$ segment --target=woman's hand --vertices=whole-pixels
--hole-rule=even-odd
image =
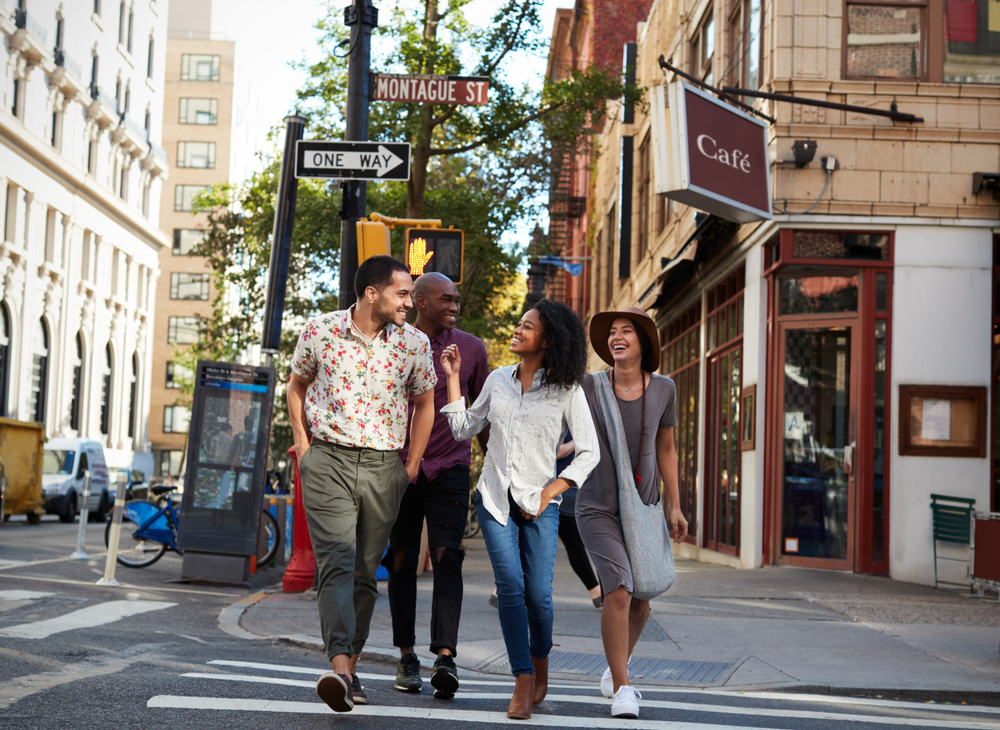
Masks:
[[[536,514],[532,515],[524,510],[523,508],[519,508],[523,518],[530,520],[534,520],[541,516],[542,512],[547,508],[554,498],[562,493],[572,487],[568,481],[561,478],[558,478],[542,490],[540,497],[540,505]]]
[[[688,529],[688,523],[679,507],[672,507],[667,516],[668,531],[671,538],[678,543],[682,542],[687,535]]]
[[[461,361],[461,357],[457,345],[452,344],[445,348],[442,352],[440,358],[442,366],[446,376],[458,375],[460,371]]]

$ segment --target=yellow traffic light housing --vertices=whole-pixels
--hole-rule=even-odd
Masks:
[[[391,255],[391,248],[389,228],[381,222],[372,222],[361,219],[357,223],[358,257],[359,264],[371,257],[378,255]]]

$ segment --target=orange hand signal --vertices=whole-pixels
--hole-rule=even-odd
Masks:
[[[434,251],[426,252],[426,240],[421,237],[415,239],[410,245],[408,260],[411,274],[416,276],[423,275],[425,264],[434,256]]]

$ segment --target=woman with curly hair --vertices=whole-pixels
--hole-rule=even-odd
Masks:
[[[543,299],[523,315],[511,340],[510,351],[522,357],[519,364],[495,369],[488,377],[476,402],[468,409],[460,396],[459,378],[461,359],[456,347],[447,347],[440,357],[448,382],[449,403],[443,407],[455,439],[468,439],[489,426],[488,446],[477,490],[476,503],[480,524],[494,571],[498,595],[498,614],[512,672],[516,676],[515,691],[506,715],[512,719],[528,719],[547,692],[548,656],[551,649],[553,617],[552,584],[558,532],[560,494],[574,486],[582,485],[598,460],[596,431],[580,382],[586,368],[587,344],[582,324],[572,310],[560,303]],[[559,474],[555,474],[556,453],[568,429],[574,434],[576,459]]]

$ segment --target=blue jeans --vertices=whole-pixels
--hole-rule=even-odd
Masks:
[[[482,500],[477,491],[476,504],[480,524],[493,568],[498,597],[498,613],[512,674],[534,674],[531,658],[546,658],[552,647],[553,608],[552,586],[559,522],[559,506],[552,502],[536,520],[526,520],[517,505],[510,497],[510,511],[506,525],[501,525],[482,504]]]

